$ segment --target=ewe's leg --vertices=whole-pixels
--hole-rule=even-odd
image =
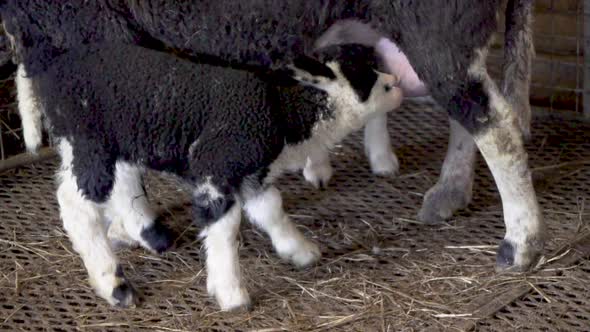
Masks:
[[[318,148],[312,151],[308,157],[303,172],[304,177],[306,180],[317,188],[323,188],[327,186],[328,182],[332,176],[333,172],[332,167],[330,162],[329,151],[322,147],[318,147]]]
[[[73,244],[74,249],[79,253],[89,274],[90,283],[98,294],[105,299],[112,305],[116,305],[124,307],[131,305],[134,301],[134,290],[126,279],[115,255],[112,251],[108,242],[100,208],[98,204],[84,197],[78,185],[79,181],[73,172],[73,154],[72,147],[66,140],[62,140],[59,145],[59,150],[62,160],[62,167],[59,172],[59,187],[57,191],[57,197],[60,208],[60,214],[66,231]]]
[[[295,265],[299,267],[307,266],[316,262],[321,256],[320,250],[316,244],[306,239],[290,220],[283,210],[281,194],[277,188],[271,186],[263,191],[246,199],[244,208],[251,222],[259,227],[269,235],[275,249],[281,258],[290,261]]]
[[[448,219],[452,216],[454,212],[467,206],[471,202],[476,150],[476,146],[472,136],[455,120],[450,119],[450,135],[447,153],[438,182],[425,194],[422,207],[418,215],[419,220],[428,223],[438,223]]]
[[[170,247],[172,243],[172,238],[169,230],[157,220],[154,213],[150,207],[147,197],[142,185],[142,172],[138,167],[122,162],[118,162],[115,171],[116,177],[111,195],[105,209],[105,217],[111,221],[108,231],[108,236],[115,248],[122,245],[130,246],[138,244],[152,252],[161,253]]]
[[[533,0],[509,0],[506,11],[506,24],[503,71],[504,71],[504,76],[502,84],[502,92],[516,114],[519,126],[523,133],[525,139],[529,139],[531,134],[530,129],[531,113],[529,97],[530,84],[531,80],[532,62],[535,54],[532,35],[532,12]]]
[[[478,147],[491,170],[501,196],[506,227],[506,234],[498,249],[497,269],[525,270],[535,263],[544,246],[545,230],[541,213],[532,183],[531,172],[528,166],[527,155],[523,145],[522,133],[510,104],[501,96],[495,83],[491,80],[483,66],[474,64],[470,70],[469,75],[471,82],[468,82],[469,90],[453,97],[451,114],[470,130]]]
[[[392,150],[389,134],[387,127],[387,113],[380,113],[370,119],[365,126],[364,131],[364,138],[365,152],[369,160],[371,167],[373,173],[379,175],[396,175],[399,170],[399,163],[395,154]]]

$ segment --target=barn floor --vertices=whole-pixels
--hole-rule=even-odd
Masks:
[[[298,173],[281,179],[286,209],[307,235],[321,244],[324,256],[317,266],[304,270],[298,270],[280,261],[273,252],[269,240],[247,223],[242,224],[240,256],[247,285],[255,302],[251,312],[223,313],[205,293],[204,255],[195,237],[198,230],[191,225],[187,196],[176,188],[172,180],[150,174],[147,188],[153,203],[157,205],[167,221],[180,234],[175,248],[162,256],[155,256],[140,249],[129,249],[120,253],[127,275],[142,294],[142,303],[134,309],[112,309],[89,288],[82,264],[61,228],[54,193],[55,160],[24,167],[0,175],[0,331],[247,331],[422,331],[426,330],[531,331],[586,331],[590,329],[590,129],[589,123],[544,117],[534,121],[534,137],[528,148],[540,201],[552,236],[546,252],[546,263],[528,275],[494,273],[496,245],[505,233],[499,196],[483,160],[479,158],[473,203],[449,222],[438,226],[423,225],[415,220],[423,195],[436,181],[445,152],[448,132],[445,114],[426,104],[409,104],[388,118],[395,148],[401,162],[401,174],[395,178],[376,177],[371,174],[362,150],[361,135],[354,135],[334,152],[335,175],[327,190],[319,191],[306,184]]]

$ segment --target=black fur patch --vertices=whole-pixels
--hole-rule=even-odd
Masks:
[[[457,94],[452,97],[448,109],[449,115],[458,122],[471,133],[474,134],[488,126],[491,121],[490,117],[489,98],[480,81],[470,79]]]
[[[318,56],[322,62],[334,61],[338,63],[344,76],[349,82],[359,97],[362,102],[366,101],[369,97],[372,89],[377,79],[377,73],[374,71],[379,68],[380,61],[376,55],[374,48],[356,44],[344,45],[331,46],[321,50]]]
[[[201,194],[193,198],[193,208],[194,222],[200,226],[206,226],[216,222],[220,218],[236,203],[233,195],[224,195],[221,197],[215,199],[211,199],[207,194]]]
[[[122,266],[119,263],[116,268],[115,275],[115,276],[119,278],[123,278],[125,277],[124,274]]]
[[[141,232],[141,237],[148,243],[152,250],[156,251],[157,253],[161,253],[165,251],[171,247],[173,243],[173,234],[161,221],[161,217],[158,217],[151,226],[151,227],[143,229]]]
[[[335,75],[330,68],[321,63],[316,60],[306,56],[302,56],[295,59],[294,62],[295,67],[308,72],[313,76],[319,76],[326,77],[330,79],[336,79]]]

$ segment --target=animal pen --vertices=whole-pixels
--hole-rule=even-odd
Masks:
[[[204,254],[191,221],[188,194],[179,191],[174,179],[150,172],[146,182],[147,193],[166,221],[179,235],[172,250],[158,257],[140,249],[125,249],[119,256],[130,280],[140,289],[141,305],[131,309],[114,309],[92,292],[80,257],[73,251],[61,225],[55,194],[54,176],[58,162],[49,146],[36,157],[25,153],[15,101],[12,69],[5,68],[0,90],[0,298],[0,331],[202,331],[436,331],[440,330],[523,331],[588,331],[590,327],[590,212],[586,205],[590,205],[590,83],[590,57],[584,57],[585,46],[590,47],[590,0],[537,0],[535,22],[536,59],[534,63],[531,102],[534,107],[532,138],[527,147],[537,193],[551,236],[544,256],[533,272],[525,274],[494,273],[495,251],[504,231],[501,202],[492,178],[482,158],[478,159],[473,203],[450,220],[438,226],[423,225],[415,220],[425,192],[436,182],[445,153],[448,133],[445,111],[430,102],[408,102],[399,110],[389,115],[389,126],[401,171],[397,177],[378,177],[372,174],[364,156],[361,134],[352,135],[332,155],[336,174],[325,191],[316,190],[304,182],[300,174],[287,175],[280,182],[287,210],[307,235],[322,245],[323,258],[316,266],[300,271],[281,261],[274,253],[268,238],[249,225],[243,225],[240,237],[240,260],[254,302],[252,311],[223,313],[205,292]],[[492,75],[499,77],[502,54],[500,39],[489,58]]]

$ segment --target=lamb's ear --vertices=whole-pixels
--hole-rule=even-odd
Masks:
[[[320,62],[312,58],[306,56],[302,56],[295,59],[293,63],[289,68],[292,72],[292,77],[303,84],[313,86],[320,89],[325,90],[327,86],[337,78],[331,68]]]
[[[316,40],[314,47],[316,50],[335,45],[350,44],[358,44],[370,47],[375,47],[379,41],[383,36],[369,25],[353,19],[340,20],[334,24]]]

